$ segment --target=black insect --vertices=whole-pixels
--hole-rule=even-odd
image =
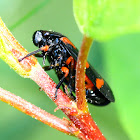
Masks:
[[[78,51],[76,48],[68,38],[61,34],[56,32],[51,31],[37,30],[33,35],[33,42],[35,46],[39,47],[39,49],[26,55],[26,56],[20,59],[19,62],[23,60],[23,59],[32,55],[35,54],[36,57],[43,57],[43,64],[45,64],[45,63],[46,56],[50,64],[50,66],[46,66],[43,68],[47,71],[48,70],[54,69],[59,79],[59,82],[56,87],[57,90],[62,84],[63,88],[63,89],[65,93],[65,85],[67,85],[70,90],[70,96],[74,98],[73,92],[75,91],[75,76],[76,64],[78,55]],[[109,86],[105,80],[99,75],[93,67],[87,63],[86,67],[85,82],[86,98],[89,103],[100,106],[103,106],[115,101],[113,94]],[[57,96],[57,91],[56,89],[55,95],[56,98]],[[42,52],[40,53],[37,52]]]

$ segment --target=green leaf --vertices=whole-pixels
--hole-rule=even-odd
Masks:
[[[139,87],[140,81],[140,64],[139,66],[140,60],[140,54],[139,56],[140,48],[140,44],[139,37],[140,39],[140,34],[132,34],[130,35],[126,35],[122,37],[119,37],[110,41],[105,42],[103,47],[105,48],[104,51],[106,57],[104,57],[106,63],[107,71],[108,75],[109,73],[109,82],[115,96],[115,104],[118,114],[117,114],[119,119],[129,138],[124,140],[139,140],[140,138],[139,128],[140,124],[140,113],[139,109],[140,105],[140,85]]]
[[[138,0],[113,0],[115,1],[109,0],[74,0],[74,12],[76,20],[82,33],[95,39],[101,41],[103,41],[123,34],[140,31],[140,15],[139,17],[140,9],[140,1]]]

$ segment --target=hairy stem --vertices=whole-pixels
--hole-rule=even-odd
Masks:
[[[80,50],[80,53],[86,53],[84,55],[80,54],[85,60],[81,58],[79,58],[78,70],[81,75],[82,76],[77,78],[80,80],[78,81],[82,83],[82,90],[76,93],[77,99],[77,104],[76,102],[71,100],[67,95],[63,93],[59,88],[58,92],[56,101],[55,98],[56,85],[52,80],[42,68],[37,61],[35,57],[31,56],[27,58],[20,62],[18,60],[23,57],[27,55],[28,53],[18,42],[12,35],[5,25],[0,18],[0,58],[2,59],[21,76],[32,79],[33,81],[37,83],[42,90],[55,102],[58,107],[57,109],[61,109],[68,117],[71,121],[67,121],[67,128],[70,128],[70,131],[66,132],[67,133],[71,132],[71,134],[76,136],[81,139],[86,140],[90,139],[91,140],[102,140],[106,139],[104,137],[95,123],[91,117],[90,112],[89,114],[88,109],[85,97],[85,88],[83,88],[85,83],[84,77],[85,75],[84,71],[86,63],[87,55],[88,51],[86,54],[87,49],[83,50],[84,45],[85,46],[89,47],[91,42],[89,38],[85,37],[85,38],[82,44],[82,52]],[[30,113],[31,115],[39,120],[41,118],[37,118],[37,114],[32,113],[32,109],[36,108],[35,107],[27,103],[27,105],[23,103],[22,99],[17,98],[16,102],[13,100],[7,100],[6,96],[4,96],[1,100],[11,104],[16,106],[13,106],[19,110],[23,108],[22,112],[23,112],[29,115]],[[54,128],[58,129],[58,130],[63,128],[63,131],[68,131],[65,129],[65,122],[62,120],[57,122],[52,122],[53,120],[54,116],[51,116],[50,120],[52,120],[51,122],[45,122],[47,123],[51,126],[52,124]],[[51,115],[45,113],[44,116],[45,118],[45,115],[49,116]],[[18,105],[15,103],[19,100],[19,104]],[[61,126],[54,125],[54,123],[58,124]],[[39,114],[44,111],[40,110]],[[72,126],[76,126],[77,129],[76,129]],[[79,64],[82,62],[83,66]],[[81,86],[77,88],[80,90]],[[27,110],[25,109],[27,106]]]
[[[86,100],[85,87],[85,72],[87,60],[88,53],[91,45],[93,41],[92,39],[85,36],[84,36],[82,44],[79,52],[77,64],[76,69],[76,94],[77,106],[79,110],[83,110],[84,112],[88,112],[88,108]]]
[[[28,102],[18,96],[15,95],[1,88],[0,89],[0,100],[4,102],[9,104],[20,111],[46,124],[62,132],[66,133],[70,135],[76,135],[74,134],[79,133],[79,130],[69,121],[65,119],[64,120],[60,119],[55,116],[48,113],[44,110],[43,110]]]

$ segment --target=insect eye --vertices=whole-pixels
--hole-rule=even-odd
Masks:
[[[36,31],[33,35],[33,42],[36,46],[40,46],[40,44],[43,39],[42,33],[40,31]]]

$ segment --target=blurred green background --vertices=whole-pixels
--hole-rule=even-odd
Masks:
[[[115,96],[116,102],[104,107],[96,107],[92,105],[89,105],[90,112],[100,129],[108,140],[139,140],[140,138],[139,128],[140,122],[140,110],[139,112],[140,104],[140,66],[140,32],[119,37],[106,42],[94,42],[90,52],[88,60],[106,80],[113,90]],[[0,0],[0,15],[7,26],[19,42],[30,52],[36,49],[32,43],[32,35],[34,31],[40,29],[57,31],[65,35],[74,43],[77,48],[79,48],[82,40],[82,36],[74,19],[73,12],[72,0],[67,1],[65,0],[33,0]],[[20,112],[14,108],[0,101],[0,140],[26,140],[67,139],[78,139],[62,133]],[[62,118],[65,116],[60,110],[54,113],[55,105],[42,91],[39,91],[39,87],[35,83],[29,79],[25,79],[21,77],[0,59],[0,87],[1,87],[44,109],[48,112]],[[52,70],[49,74],[57,84],[58,83],[58,79]],[[41,65],[42,63],[42,59],[38,59]]]

